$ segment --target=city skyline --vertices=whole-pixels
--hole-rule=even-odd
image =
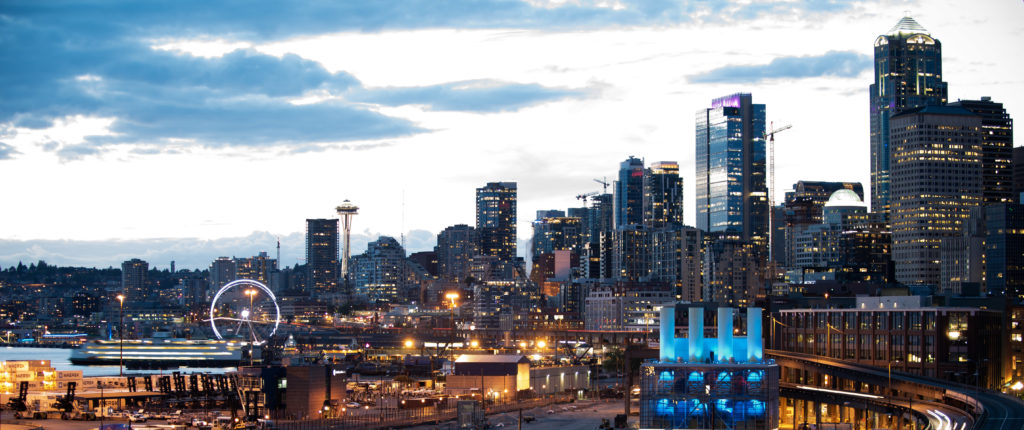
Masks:
[[[112,52],[93,61],[74,63],[75,52],[60,50],[53,56],[68,63],[59,73],[30,77],[29,72],[42,65],[36,45],[12,52],[3,81],[33,87],[51,80],[76,91],[80,99],[3,84],[4,98],[28,98],[0,103],[0,180],[10,184],[36,183],[11,188],[0,234],[0,266],[29,261],[38,240],[49,240],[39,258],[61,264],[63,241],[122,242],[195,238],[204,243],[226,240],[245,245],[228,254],[245,256],[246,238],[292,237],[307,218],[335,218],[333,208],[347,198],[361,207],[352,232],[371,241],[379,234],[400,238],[403,232],[423,231],[422,251],[445,226],[473,223],[473,190],[488,182],[515,181],[519,187],[520,256],[534,211],[583,206],[574,196],[601,189],[592,178],[614,178],[617,164],[632,154],[646,162],[678,161],[687,202],[694,202],[693,112],[720,96],[744,91],[769,107],[766,120],[795,125],[777,140],[776,196],[799,180],[850,181],[869,185],[867,89],[871,82],[873,41],[896,23],[906,10],[943,43],[943,80],[949,84],[949,101],[990,97],[1018,116],[1024,84],[1013,72],[1022,61],[1004,53],[1024,38],[1020,5],[986,2],[962,12],[942,2],[905,2],[890,7],[869,3],[852,6],[793,4],[795,10],[735,5],[735,9],[647,11],[625,1],[619,10],[557,2],[499,3],[507,8],[496,12],[462,11],[451,18],[434,16],[419,24],[388,17],[329,25],[260,27],[257,16],[251,22],[199,21],[172,30],[176,17],[143,31],[151,15],[114,14],[123,21],[108,25]],[[70,40],[78,26],[64,33],[40,24],[45,19],[67,20],[74,10],[37,10],[26,6],[0,8],[0,15],[18,18],[6,32],[19,38],[42,34]],[[124,92],[164,93],[175,86],[184,86],[191,112],[219,114],[223,128]],[[296,122],[248,131],[231,127],[244,113],[247,121],[278,113]],[[696,225],[693,204],[687,204],[685,223]],[[176,129],[190,117],[197,128],[189,133]],[[154,61],[154,71],[123,68]],[[170,264],[136,252],[157,267]],[[221,110],[202,111],[203,103],[219,104]],[[354,236],[353,255],[366,250]],[[259,132],[264,140],[238,143]],[[355,16],[368,19],[375,11],[361,10]],[[238,99],[258,106],[245,112]],[[179,73],[177,82],[157,72]],[[269,240],[250,253],[274,247]],[[67,207],[90,208],[69,215]],[[129,258],[109,257],[111,266]],[[244,75],[254,68],[266,74]]]

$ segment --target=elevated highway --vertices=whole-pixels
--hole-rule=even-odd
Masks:
[[[856,404],[888,403],[897,408],[912,409],[918,418],[925,418],[935,430],[1024,430],[1024,402],[1001,393],[980,389],[976,387],[918,376],[899,373],[891,373],[884,369],[814,355],[773,350],[765,350],[766,355],[775,360],[783,369],[781,386],[787,388],[790,395],[797,396],[813,395],[809,391],[825,388],[836,393],[818,392],[819,399],[825,394],[836,396],[836,400]]]

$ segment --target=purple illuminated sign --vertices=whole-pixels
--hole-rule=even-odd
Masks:
[[[734,94],[729,96],[717,98],[713,100],[711,108],[714,109],[722,107],[733,107],[737,108],[741,107],[741,98],[742,94]]]

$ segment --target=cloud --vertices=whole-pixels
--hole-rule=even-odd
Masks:
[[[20,153],[14,147],[5,143],[0,142],[0,160],[5,160],[14,158],[13,156]]]
[[[218,35],[238,39],[277,40],[290,37],[344,31],[374,32],[379,31],[436,28],[515,28],[557,30],[580,30],[615,27],[666,25],[698,21],[733,21],[769,15],[791,16],[841,12],[853,8],[852,2],[837,0],[799,0],[775,3],[752,2],[743,6],[724,1],[688,0],[578,0],[574,1],[514,0],[383,0],[364,2],[268,2],[256,6],[245,0],[229,0],[212,3],[200,0],[155,0],[142,4],[99,1],[54,1],[8,0],[9,9],[58,25],[80,28],[91,26],[94,32],[132,34],[138,36],[158,37],[170,34]]]
[[[0,124],[29,128],[47,128],[63,118],[78,115],[113,118],[106,135],[86,136],[84,144],[49,146],[64,162],[102,153],[108,145],[128,143],[150,144],[146,152],[156,153],[187,145],[222,147],[286,146],[296,150],[324,149],[328,147],[364,149],[375,147],[369,141],[407,136],[428,131],[406,119],[383,115],[365,103],[390,105],[419,104],[433,110],[491,112],[513,111],[530,105],[581,95],[580,90],[488,81],[457,82],[424,87],[365,89],[357,79],[344,71],[330,73],[319,63],[290,54],[277,57],[242,48],[218,57],[199,57],[151,47],[149,43],[107,20],[95,29],[84,29],[69,13],[47,23],[37,14],[17,16],[9,22],[11,30],[4,37],[5,53],[0,56],[0,81],[11,83],[0,88]],[[292,100],[311,93],[331,95],[326,100],[309,104],[294,104]],[[343,142],[365,142],[351,147]]]
[[[107,135],[86,137],[78,146],[53,148],[65,161],[102,153],[109,145],[131,143],[153,145],[157,150],[166,144],[224,147],[281,146],[295,149],[397,138],[429,131],[406,119],[385,115],[365,103],[393,106],[413,103],[435,111],[507,112],[546,102],[586,96],[588,90],[482,80],[417,87],[363,88],[359,80],[345,72],[329,72],[321,64],[291,55],[276,57],[247,49],[252,43],[343,31],[369,32],[435,28],[507,28],[570,31],[615,27],[672,25],[695,20],[735,20],[772,14],[831,13],[850,6],[834,1],[795,1],[782,6],[749,5],[737,6],[722,2],[651,0],[525,2],[520,0],[386,0],[367,2],[271,2],[258,6],[239,0],[212,3],[196,0],[157,0],[142,4],[83,0],[45,2],[9,0],[0,11],[4,29],[0,36],[0,125],[39,129],[50,127],[59,119],[75,116],[114,118]],[[160,41],[214,38],[237,49],[219,57],[198,57],[152,46]],[[296,105],[291,100],[310,94],[328,94],[326,101]],[[8,150],[0,154],[8,158],[17,153]]]
[[[588,91],[580,89],[554,88],[545,87],[537,84],[527,84],[509,83],[490,80],[474,80],[421,87],[393,87],[368,89],[358,97],[364,100],[389,106],[406,105],[424,105],[428,110],[443,111],[466,111],[486,113],[512,111],[541,103],[570,98],[580,98],[588,95]]]
[[[850,78],[855,77],[871,67],[871,57],[851,51],[830,51],[818,56],[786,57],[776,58],[766,65],[732,65],[722,67],[687,77],[690,83],[754,83],[766,80],[779,79],[797,79],[827,76]]]

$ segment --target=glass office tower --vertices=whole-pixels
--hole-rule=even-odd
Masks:
[[[711,108],[701,109],[696,116],[696,199],[697,227],[706,232],[725,233],[728,237],[760,244],[766,246],[767,240],[768,218],[767,186],[766,181],[765,104],[752,104],[751,94],[734,94],[729,96],[713,99]]]

